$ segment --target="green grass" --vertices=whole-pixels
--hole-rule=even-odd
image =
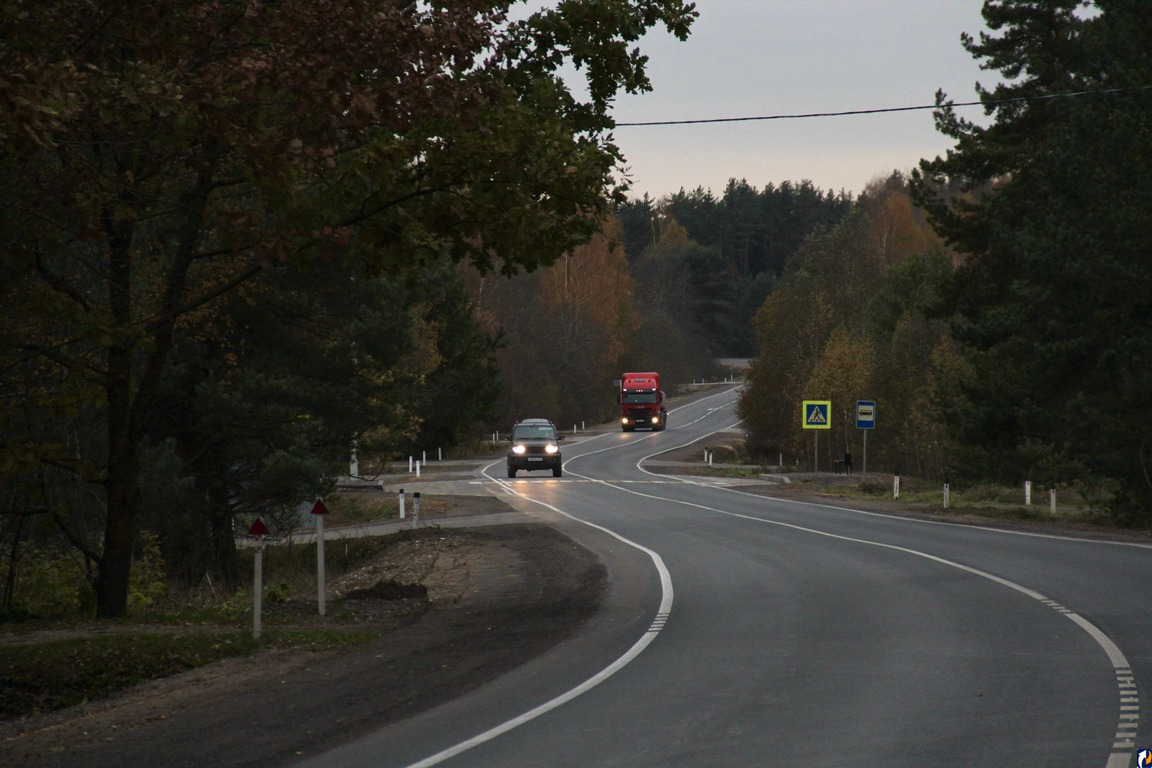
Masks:
[[[980,485],[967,488],[950,488],[947,512],[956,515],[967,515],[985,518],[989,520],[1060,522],[1078,521],[1099,522],[1098,518],[1070,491],[1066,490],[1058,497],[1055,514],[1051,511],[1046,491],[1038,492],[1034,490],[1031,505],[1026,505],[1022,488],[987,485]],[[862,483],[822,483],[819,479],[801,481],[805,490],[846,500],[890,501],[894,511],[903,508],[920,512],[945,511],[943,484],[902,476],[900,498],[893,499],[891,482],[870,481]]]
[[[363,524],[399,519],[399,506],[397,494],[374,491],[347,492],[335,494],[326,498],[325,503],[330,511],[325,523],[333,526]]]
[[[370,631],[348,631],[318,628],[266,630],[257,641],[250,631],[194,632],[127,631],[22,645],[0,645],[0,720],[49,712],[109,696],[144,682],[170,676],[231,657],[246,657],[266,648],[297,648],[320,651],[360,644],[376,637]]]
[[[298,648],[319,651],[355,645],[371,640],[375,635],[368,631],[347,631],[318,628],[266,630],[257,641],[250,631],[209,632],[125,631],[22,645],[0,645],[0,720],[54,711],[74,705],[107,697],[141,683],[173,675],[231,657],[246,657],[266,648]]]
[[[364,643],[379,636],[369,628],[321,625],[315,616],[304,617],[265,612],[260,640],[252,638],[250,589],[254,552],[240,551],[241,590],[234,595],[173,594],[141,614],[112,622],[58,619],[22,622],[20,630],[29,632],[27,643],[17,633],[0,640],[0,720],[43,713],[106,697],[141,683],[173,675],[231,657],[244,657],[273,647],[323,651]],[[265,606],[292,595],[315,595],[316,546],[309,543],[266,548],[264,555]],[[325,549],[328,574],[333,578],[369,563],[394,544],[413,538],[440,535],[432,528],[369,538],[329,541]],[[77,635],[69,638],[44,641],[38,631]],[[328,619],[339,620],[338,609]]]
[[[692,476],[711,477],[756,478],[765,473],[765,468],[759,465],[731,466],[726,467],[701,465],[702,466],[687,468],[684,473]]]
[[[90,700],[101,698],[142,682],[175,674],[231,656],[250,655],[259,645],[250,636],[239,632],[223,634],[202,632],[187,634],[118,633],[0,648],[0,719],[52,711]]]

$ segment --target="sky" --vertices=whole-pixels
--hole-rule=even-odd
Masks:
[[[661,29],[648,34],[638,45],[650,57],[648,72],[654,91],[642,95],[620,94],[612,110],[617,123],[805,114],[930,105],[941,87],[956,102],[976,101],[975,83],[991,86],[997,81],[959,43],[962,31],[977,36],[983,28],[982,0],[695,0],[699,16],[688,39],[682,43]],[[921,158],[942,156],[954,143],[934,129],[931,109],[887,114],[676,126],[616,127],[614,137],[627,159],[634,198],[646,194],[655,199],[697,186],[721,195],[730,178],[742,180],[759,189],[786,181],[808,180],[821,189],[858,195],[873,178],[913,169]],[[971,106],[960,113],[968,119],[983,123],[983,111]]]

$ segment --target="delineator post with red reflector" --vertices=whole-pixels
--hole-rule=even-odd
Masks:
[[[326,612],[325,558],[324,553],[324,516],[329,512],[322,499],[318,496],[311,511],[316,518],[317,564],[317,575],[318,607],[319,615],[324,616]]]

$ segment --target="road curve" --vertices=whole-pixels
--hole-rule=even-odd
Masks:
[[[1152,735],[1141,717],[1141,693],[1152,679],[1152,616],[1147,608],[1152,576],[1152,548],[919,522],[844,508],[750,495],[720,481],[658,476],[644,469],[645,457],[694,443],[735,424],[734,390],[700,399],[672,412],[669,429],[659,433],[610,433],[565,446],[565,476],[499,481],[515,506],[562,529],[602,556],[612,575],[612,589],[597,617],[571,639],[478,692],[309,761],[306,765],[377,766],[809,766],[842,761],[882,766],[1053,766],[1112,768],[1132,765],[1136,749],[1152,747]]]

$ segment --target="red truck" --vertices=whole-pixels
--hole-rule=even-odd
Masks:
[[[639,427],[660,431],[665,429],[667,422],[667,412],[664,405],[665,397],[661,387],[660,374],[656,372],[627,372],[622,374],[619,393],[617,399],[621,406],[621,422],[623,431],[630,432]]]

